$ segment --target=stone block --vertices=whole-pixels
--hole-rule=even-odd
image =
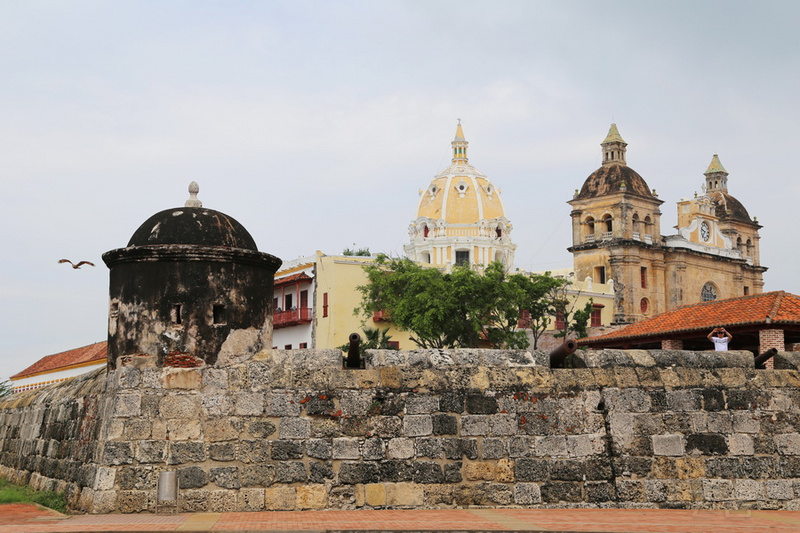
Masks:
[[[144,441],[138,441],[136,448],[136,460],[140,463],[163,463],[166,452],[166,441],[142,440]]]
[[[477,481],[482,480],[491,481],[495,480],[495,462],[468,462],[463,465],[463,476],[469,481]]]
[[[518,505],[528,505],[541,503],[541,492],[539,484],[535,483],[516,483],[514,486],[514,503]]]
[[[518,436],[510,438],[509,442],[509,457],[530,457],[536,455],[536,437],[526,436]]]
[[[126,393],[124,394],[119,394],[116,398],[114,413],[114,417],[133,417],[141,415],[141,394],[137,393]]]
[[[489,417],[486,415],[463,415],[461,418],[461,435],[466,436],[485,436],[490,434]]]
[[[665,435],[654,435],[651,437],[652,441],[652,447],[654,455],[659,456],[680,456],[684,455],[684,448],[683,435],[677,434],[669,434]]]
[[[364,460],[380,460],[386,458],[386,446],[384,440],[379,438],[368,438],[363,441],[362,452]],[[419,439],[425,441],[431,441],[436,439]],[[420,452],[418,448],[418,455]]]
[[[439,411],[439,398],[435,396],[410,396],[406,401],[406,413],[410,415],[427,414],[431,414]]]
[[[668,485],[662,480],[645,480],[645,497],[648,502],[663,502],[667,500],[668,494]]]
[[[432,418],[430,415],[406,415],[403,420],[403,435],[407,437],[411,437],[431,435],[433,431]]]
[[[169,439],[173,441],[192,440],[197,440],[201,438],[202,433],[200,421],[195,419],[189,420],[171,419],[166,421]]]
[[[189,369],[165,368],[163,375],[163,385],[164,389],[176,389],[195,390],[200,388],[201,382],[201,371],[198,369]]]
[[[160,416],[166,419],[189,419],[196,418],[200,408],[198,400],[196,396],[173,393],[162,397],[158,404],[158,409]]]
[[[300,415],[301,407],[300,401],[304,398],[295,398],[291,392],[287,391],[275,391],[265,394],[265,415],[275,417],[295,417]]]
[[[732,414],[733,422],[733,431],[737,433],[759,433],[761,430],[761,425],[757,414],[746,412],[735,412]]]
[[[305,442],[306,454],[310,457],[320,459],[330,459],[332,456],[332,446],[330,441],[326,439],[310,439]]]
[[[701,408],[702,397],[699,390],[695,389],[689,389],[687,390],[678,390],[666,391],[666,408],[671,411],[686,412],[699,411]]]
[[[421,484],[433,484],[444,483],[445,480],[441,465],[435,462],[416,461],[410,464],[411,478],[414,483]]]
[[[208,484],[209,480],[207,474],[202,467],[198,466],[181,467],[177,469],[177,476],[179,485],[181,489],[201,488]]]
[[[239,474],[241,485],[247,487],[266,487],[272,485],[276,480],[275,466],[271,464],[251,464],[241,467]]]
[[[512,414],[495,414],[489,418],[490,426],[489,435],[503,436],[512,435],[516,434],[518,425],[516,416]]]
[[[521,458],[515,460],[514,469],[514,473],[516,481],[536,481],[543,482],[549,480],[550,474],[550,461],[545,459],[533,458]]]
[[[230,417],[214,417],[206,419],[204,431],[206,441],[214,442],[234,440],[239,438],[239,431],[234,425]]]
[[[582,501],[582,495],[581,484],[576,482],[548,482],[541,486],[541,493],[542,501],[546,503],[558,503],[563,502],[570,503],[574,503]]]
[[[599,481],[595,482],[588,482],[584,484],[584,488],[586,495],[586,500],[590,503],[612,502],[616,500],[616,491],[613,484],[605,481]]]
[[[228,388],[228,374],[226,370],[212,367],[205,367],[202,372],[202,386],[204,390],[213,389],[220,389],[224,390]]]
[[[116,502],[118,511],[122,513],[136,513],[146,511],[150,511],[154,506],[154,495],[149,491],[125,490],[117,491],[117,500]]]
[[[340,465],[338,476],[340,483],[349,484],[360,484],[377,483],[381,481],[381,475],[377,464],[373,463],[351,463],[345,462]]]
[[[279,488],[264,489],[260,488],[243,488],[237,491],[237,511],[261,511],[265,509],[266,498],[266,491],[271,491],[274,499],[274,493],[280,489],[294,491],[294,489],[281,487]],[[266,507],[269,510],[290,510],[294,509],[293,503],[290,507]]]
[[[185,442],[176,442],[170,444],[168,462],[170,464],[181,464],[197,462],[203,462],[206,458],[204,442],[199,442],[187,441]]]
[[[96,492],[109,491],[114,488],[116,473],[116,469],[103,466],[99,466],[96,471],[93,488]]]
[[[209,472],[211,481],[221,488],[233,489],[237,489],[241,488],[241,483],[239,477],[239,471],[238,467],[219,467],[215,468],[211,468]]]
[[[301,485],[296,488],[296,508],[300,510],[313,509],[324,509],[327,503],[328,498],[326,486],[321,484],[314,484],[312,485]]]
[[[779,454],[794,456],[800,455],[800,434],[796,433],[786,434],[775,435],[774,440],[776,446]]]
[[[597,453],[595,449],[593,437],[592,435],[571,435],[567,437],[567,452],[570,457],[585,457]]]
[[[477,459],[478,455],[477,439],[447,438],[441,440],[442,441],[445,457],[448,459],[459,460],[465,457],[468,459]]]
[[[276,463],[275,467],[275,483],[306,483],[308,479],[305,463],[298,461],[284,461]]]
[[[434,435],[456,435],[458,431],[458,426],[456,417],[448,414],[434,414],[432,417],[432,427]]]
[[[729,480],[710,479],[712,480],[702,480],[702,487],[704,499],[711,502],[728,501],[734,499],[733,490],[733,482]]]
[[[264,394],[256,392],[238,392],[233,395],[234,401],[234,414],[242,416],[260,416],[264,410]]]
[[[247,463],[262,463],[267,462],[270,458],[270,442],[278,442],[276,441],[267,441],[258,439],[256,440],[243,440],[239,441],[237,452],[238,454],[238,460]],[[281,441],[284,442],[292,442],[290,441]]]
[[[345,459],[356,460],[360,458],[359,439],[343,437],[341,438],[334,438],[332,442],[332,458],[338,460]]]
[[[498,438],[483,438],[481,445],[481,459],[498,459],[506,457],[508,454],[506,447],[506,440]]]
[[[728,443],[729,453],[732,455],[743,455],[752,456],[754,452],[753,440],[751,436],[747,434],[732,434],[728,436]]]
[[[394,459],[409,459],[415,455],[414,444],[413,439],[407,438],[394,438],[389,440],[387,447],[387,457]]]
[[[220,513],[233,512],[237,511],[237,492],[229,490],[217,490],[208,492],[208,510],[213,513]]]
[[[230,415],[233,411],[233,401],[229,396],[222,394],[204,394],[201,398],[201,403],[207,414],[213,417]]]
[[[422,506],[424,502],[424,490],[421,486],[411,483],[389,483],[385,485],[386,491],[386,505],[392,507],[415,507]]]
[[[753,501],[760,501],[764,499],[765,493],[763,482],[749,479],[739,479],[734,482],[733,496],[738,502]]]
[[[215,461],[234,461],[236,452],[235,445],[233,442],[225,442],[221,443],[213,443],[209,444],[208,449],[210,458]]]
[[[568,456],[566,436],[560,435],[551,435],[553,436],[536,437],[535,451],[537,456],[549,456],[553,457]]]
[[[780,500],[789,500],[794,499],[793,481],[789,480],[766,480],[764,483],[764,487],[767,499]]]
[[[279,435],[281,439],[306,439],[310,437],[311,433],[311,422],[307,419],[296,417],[285,417],[280,419],[279,426]]]
[[[124,426],[123,434],[127,440],[143,440],[151,438],[153,424],[150,420],[142,419],[128,419],[123,422]]]
[[[728,453],[728,446],[724,435],[708,433],[701,433],[697,434],[691,434],[686,437],[686,454],[717,455],[724,455]]]
[[[102,462],[109,465],[116,465],[129,464],[133,462],[134,456],[131,443],[127,442],[106,442],[103,448],[103,457]]]

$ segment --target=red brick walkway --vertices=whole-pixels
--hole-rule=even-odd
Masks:
[[[800,532],[800,511],[704,511],[608,509],[458,509],[436,510],[314,511],[234,513],[204,513],[169,515],[135,514],[119,515],[77,515],[66,517],[30,504],[0,504],[0,533],[192,531],[236,532],[370,530],[463,531],[535,531],[627,533],[756,533],[764,532],[795,533]]]

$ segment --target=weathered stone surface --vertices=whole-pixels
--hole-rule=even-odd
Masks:
[[[178,468],[177,473],[178,482],[181,489],[201,488],[208,484],[208,475],[202,467],[195,466]]]

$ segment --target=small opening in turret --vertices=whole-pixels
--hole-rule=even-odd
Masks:
[[[182,316],[181,318],[182,310],[182,304],[173,304],[171,311],[171,319],[172,323],[178,325],[182,324]]]
[[[226,324],[226,315],[225,311],[226,311],[225,305],[219,304],[215,304],[213,307],[213,324]]]

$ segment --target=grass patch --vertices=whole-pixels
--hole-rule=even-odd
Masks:
[[[0,478],[0,503],[36,503],[66,514],[67,503],[63,494],[58,493],[51,491],[35,491],[26,486],[21,486],[13,484],[3,478]]]

